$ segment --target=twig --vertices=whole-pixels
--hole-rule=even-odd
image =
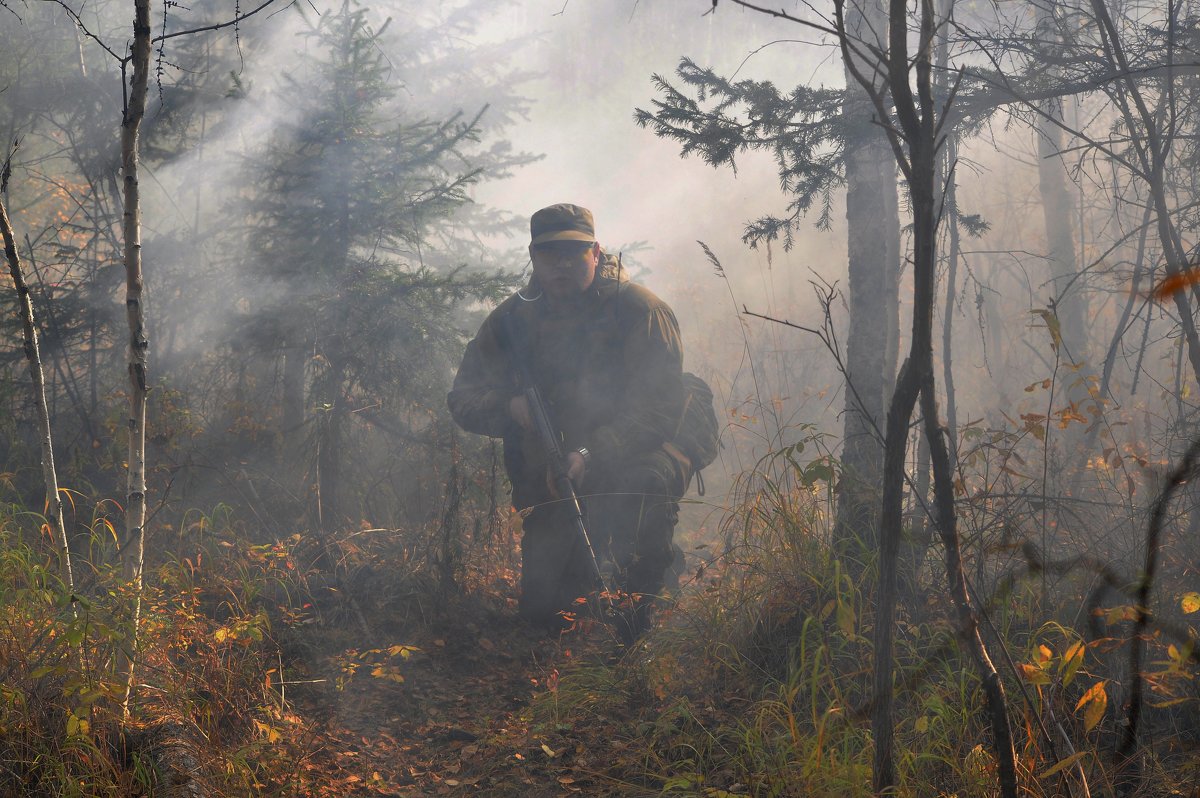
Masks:
[[[1136,617],[1132,636],[1129,673],[1132,680],[1126,721],[1116,765],[1123,795],[1132,792],[1140,775],[1140,769],[1134,755],[1143,700],[1142,666],[1144,657],[1144,638],[1149,621],[1150,592],[1156,574],[1162,534],[1167,508],[1173,495],[1191,476],[1196,466],[1196,461],[1200,454],[1200,438],[1192,442],[1181,461],[1168,475],[1166,483],[1154,504],[1147,534],[1144,566],[1137,584],[1135,597]]]

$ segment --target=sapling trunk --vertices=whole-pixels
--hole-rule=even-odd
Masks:
[[[1116,759],[1118,793],[1123,796],[1137,793],[1141,785],[1141,770],[1136,751],[1140,718],[1144,700],[1143,679],[1144,642],[1150,618],[1151,591],[1156,576],[1163,529],[1166,523],[1166,511],[1174,494],[1193,474],[1200,459],[1200,440],[1195,440],[1190,445],[1181,461],[1168,475],[1162,491],[1154,503],[1148,528],[1143,566],[1136,584],[1135,608],[1136,616],[1131,640],[1129,677],[1131,681],[1127,713]]]
[[[921,402],[934,479],[935,511],[938,529],[944,548],[947,581],[955,608],[960,638],[974,659],[985,692],[987,709],[993,737],[993,748],[996,755],[1001,795],[1017,796],[1016,755],[1007,709],[1005,690],[980,634],[978,620],[970,601],[962,560],[959,536],[957,531],[951,459],[943,432],[937,421],[938,413],[933,375],[930,369],[921,390]]]
[[[73,572],[56,471],[53,449],[50,416],[47,404],[43,370],[31,296],[18,253],[12,228],[4,203],[0,199],[0,232],[2,232],[6,257],[18,300],[24,339],[24,350],[32,383],[41,439],[43,477],[45,484],[47,512],[52,528],[59,564],[60,575],[68,591],[74,593]]]
[[[916,94],[910,81],[906,0],[889,0],[888,51],[881,66],[886,67],[889,91],[899,129],[893,133],[893,145],[907,179],[913,217],[913,313],[910,352],[898,379],[887,421],[880,534],[880,584],[875,625],[875,692],[871,727],[874,740],[873,787],[877,795],[893,795],[896,785],[893,751],[893,659],[897,553],[901,531],[907,426],[919,393],[924,395],[925,422],[933,467],[939,531],[946,546],[947,572],[963,636],[976,660],[987,696],[1002,797],[1016,798],[1016,765],[1003,690],[983,644],[967,594],[958,546],[949,455],[938,425],[932,354],[932,330],[936,268],[936,236],[938,213],[935,189],[938,139],[932,83],[932,49],[935,24],[932,0],[920,2],[920,41],[914,60]],[[876,103],[883,112],[882,97]]]
[[[118,652],[117,675],[125,687],[121,710],[127,715],[134,679],[134,654],[138,645],[144,554],[144,527],[146,515],[145,434],[147,397],[147,367],[148,343],[142,299],[143,288],[138,171],[140,126],[145,112],[151,44],[150,8],[148,0],[135,0],[134,38],[129,59],[132,69],[128,100],[124,111],[121,136],[124,191],[123,226],[127,318],[129,331],[128,372],[130,384],[128,430],[128,470],[125,535],[121,551],[123,578],[133,595],[132,637]]]

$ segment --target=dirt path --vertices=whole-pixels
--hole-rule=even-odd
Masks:
[[[364,651],[341,647],[341,653],[312,658],[289,669],[289,706],[308,733],[300,751],[294,785],[300,794],[393,796],[444,795],[533,796],[635,794],[606,775],[614,741],[599,722],[586,728],[560,725],[554,711],[559,668],[594,665],[599,672],[615,650],[602,631],[553,639],[527,628],[511,609],[466,606],[437,613],[440,620],[397,637],[396,646]],[[326,649],[340,649],[335,640],[328,638]]]

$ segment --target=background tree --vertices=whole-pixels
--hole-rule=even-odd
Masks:
[[[654,100],[654,111],[638,110],[636,120],[660,136],[681,142],[683,156],[696,152],[710,165],[735,167],[738,154],[752,150],[768,151],[779,165],[780,184],[789,196],[786,217],[763,217],[748,223],[742,239],[754,248],[779,240],[789,249],[807,213],[816,208],[818,228],[829,227],[836,191],[845,187],[849,230],[849,315],[845,376],[844,440],[836,538],[852,560],[862,560],[860,543],[871,549],[882,462],[880,431],[885,395],[894,372],[898,325],[897,296],[899,238],[893,161],[868,100],[854,84],[844,91],[801,85],[784,95],[772,83],[752,80],[729,81],[685,58],[676,73],[684,88],[680,90],[660,75],[653,78],[661,98]],[[877,28],[878,20],[861,16],[854,22],[864,30]]]
[[[258,291],[245,295],[245,325],[235,333],[271,359],[282,361],[281,421],[287,462],[303,463],[315,521],[328,530],[354,514],[342,504],[347,425],[361,411],[390,418],[414,431],[428,428],[427,413],[439,403],[439,381],[429,364],[449,362],[456,337],[454,307],[465,300],[494,297],[506,278],[425,262],[423,248],[432,228],[466,202],[466,190],[481,174],[466,159],[465,148],[478,139],[483,108],[468,117],[457,114],[443,120],[412,119],[396,122],[385,38],[371,27],[366,9],[346,2],[338,12],[318,19],[307,35],[314,45],[302,76],[287,76],[282,92],[297,98],[297,118],[270,142],[246,170],[251,226],[247,229]]]

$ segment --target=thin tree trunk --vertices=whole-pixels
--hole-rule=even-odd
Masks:
[[[1104,360],[1099,391],[1099,397],[1111,396],[1111,377],[1120,344],[1129,324],[1134,305],[1141,297],[1140,287],[1145,268],[1146,245],[1149,229],[1149,223],[1152,210],[1148,205],[1144,212],[1137,242],[1133,273],[1128,296],[1120,318],[1115,328]]]
[[[1047,257],[1054,288],[1054,305],[1067,355],[1071,363],[1082,363],[1088,359],[1086,324],[1087,303],[1077,279],[1076,254],[1071,223],[1071,212],[1075,204],[1072,194],[1068,191],[1065,169],[1061,156],[1062,144],[1062,129],[1057,125],[1043,118],[1037,129],[1039,186],[1047,244]],[[1073,402],[1087,396],[1086,390],[1075,390],[1068,395]],[[1058,103],[1045,112],[1056,117],[1061,115]]]
[[[11,224],[2,200],[0,200],[0,227],[10,274],[16,290],[22,322],[25,354],[33,387],[35,403],[41,435],[42,465],[49,519],[52,523],[61,576],[68,591],[74,593],[73,572],[55,465],[49,411],[47,405],[43,370],[31,296],[21,265]]]
[[[1156,576],[1163,529],[1166,523],[1166,512],[1174,493],[1193,475],[1200,452],[1200,440],[1195,440],[1190,445],[1180,462],[1167,477],[1164,487],[1154,503],[1148,528],[1143,566],[1137,582],[1135,605],[1137,613],[1131,640],[1129,677],[1131,682],[1127,713],[1117,754],[1116,783],[1119,795],[1125,796],[1137,793],[1141,784],[1141,763],[1136,751],[1139,724],[1144,698],[1143,680],[1144,642],[1150,617],[1151,591]]]
[[[130,58],[132,73],[128,100],[122,122],[122,167],[124,187],[123,231],[126,280],[126,305],[129,334],[128,370],[130,385],[128,431],[129,436],[125,539],[121,551],[123,577],[133,593],[132,637],[119,653],[117,666],[118,676],[126,687],[121,708],[127,716],[135,677],[133,660],[138,644],[143,574],[146,507],[145,434],[147,395],[147,358],[149,346],[145,328],[145,316],[142,302],[143,282],[140,228],[140,199],[138,179],[139,133],[145,110],[151,45],[150,9],[149,0],[135,0],[134,38]]]
[[[946,574],[957,617],[959,635],[975,661],[986,697],[987,708],[993,736],[993,747],[997,760],[1001,793],[1006,796],[1017,796],[1016,756],[1011,728],[1007,713],[1007,701],[1003,685],[980,634],[978,620],[969,598],[957,530],[950,454],[937,421],[936,393],[933,374],[930,368],[921,391],[921,401],[934,476],[934,487],[937,524],[945,551]]]
[[[345,401],[340,395],[342,380],[338,378],[335,384],[335,395],[330,402],[322,423],[318,441],[317,464],[318,476],[317,487],[318,509],[318,521],[323,537],[333,533],[344,520],[341,503],[341,453],[345,408]]]
[[[940,192],[940,208],[948,217],[945,303],[943,309],[942,348],[943,379],[946,395],[947,420],[951,431],[957,431],[957,407],[952,362],[953,358],[952,337],[960,248],[956,184],[958,147],[958,133],[953,131],[946,138],[944,156],[937,158],[938,170],[936,177],[935,190]],[[949,38],[952,27],[945,25],[937,37],[936,54],[935,91],[939,102],[945,102],[949,94],[947,79],[949,72]],[[938,10],[939,18],[949,20],[953,15],[956,0],[940,0]],[[951,470],[957,468],[957,440],[953,434],[949,439]]]
[[[303,344],[293,343],[285,349],[284,359],[282,394],[282,435],[285,442],[302,436],[301,429],[304,422],[305,396],[305,375],[306,353]]]
[[[1134,304],[1139,301],[1146,302],[1140,287],[1145,270],[1146,246],[1152,209],[1148,204],[1143,215],[1134,258],[1134,269],[1127,299],[1108,346],[1102,367],[1099,386],[1096,394],[1100,403],[1106,397],[1112,399],[1111,380],[1113,370],[1122,339],[1135,320],[1131,320]],[[1079,450],[1081,454],[1072,470],[1070,493],[1077,496],[1087,474],[1087,458],[1094,447],[1103,425],[1098,423],[1092,423]],[[1134,368],[1133,392],[1136,392],[1138,367]],[[1153,312],[1148,306],[1145,310],[1148,320]],[[1143,352],[1139,352],[1138,364],[1140,364]],[[1145,347],[1145,336],[1141,344]]]
[[[844,114],[855,139],[847,144],[846,166],[847,190],[849,313],[842,465],[834,540],[840,554],[861,567],[865,554],[875,549],[883,453],[878,437],[885,401],[895,367],[897,287],[897,243],[892,243],[891,228],[898,230],[895,169],[890,147],[881,130],[873,122],[874,106],[866,91],[848,75]],[[851,35],[872,38],[885,29],[886,15],[877,1],[870,0],[862,7],[852,5],[846,25]]]
[[[951,472],[957,468],[957,407],[953,368],[953,329],[954,307],[957,290],[957,274],[961,253],[955,170],[958,151],[958,138],[954,133],[947,138],[945,161],[948,165],[945,209],[948,214],[948,243],[945,304],[943,310],[942,351],[943,378],[946,397],[947,421],[951,436],[948,440]]]
[[[872,733],[874,741],[873,788],[878,795],[893,795],[896,788],[893,704],[894,631],[896,600],[896,555],[902,531],[902,511],[907,427],[919,393],[924,394],[925,423],[933,462],[940,532],[947,547],[947,566],[963,635],[974,628],[972,647],[987,694],[1002,796],[1016,798],[1016,765],[1003,691],[975,626],[959,558],[949,457],[938,427],[932,355],[932,330],[936,268],[937,204],[935,190],[937,143],[934,99],[931,80],[934,12],[931,0],[920,3],[920,43],[914,59],[916,96],[909,81],[907,0],[890,0],[886,65],[891,99],[900,131],[893,141],[897,157],[905,167],[913,215],[914,246],[913,255],[914,300],[910,353],[901,370],[888,415],[880,531],[880,584],[875,622],[875,658]],[[875,103],[883,111],[882,97]]]
[[[900,553],[901,573],[898,579],[898,589],[902,591],[902,599],[911,612],[917,613],[921,610],[918,602],[920,591],[920,570],[928,552],[932,534],[929,525],[930,519],[928,511],[931,480],[929,445],[922,432],[916,429],[916,463],[911,482],[912,499],[909,503],[908,528]]]

